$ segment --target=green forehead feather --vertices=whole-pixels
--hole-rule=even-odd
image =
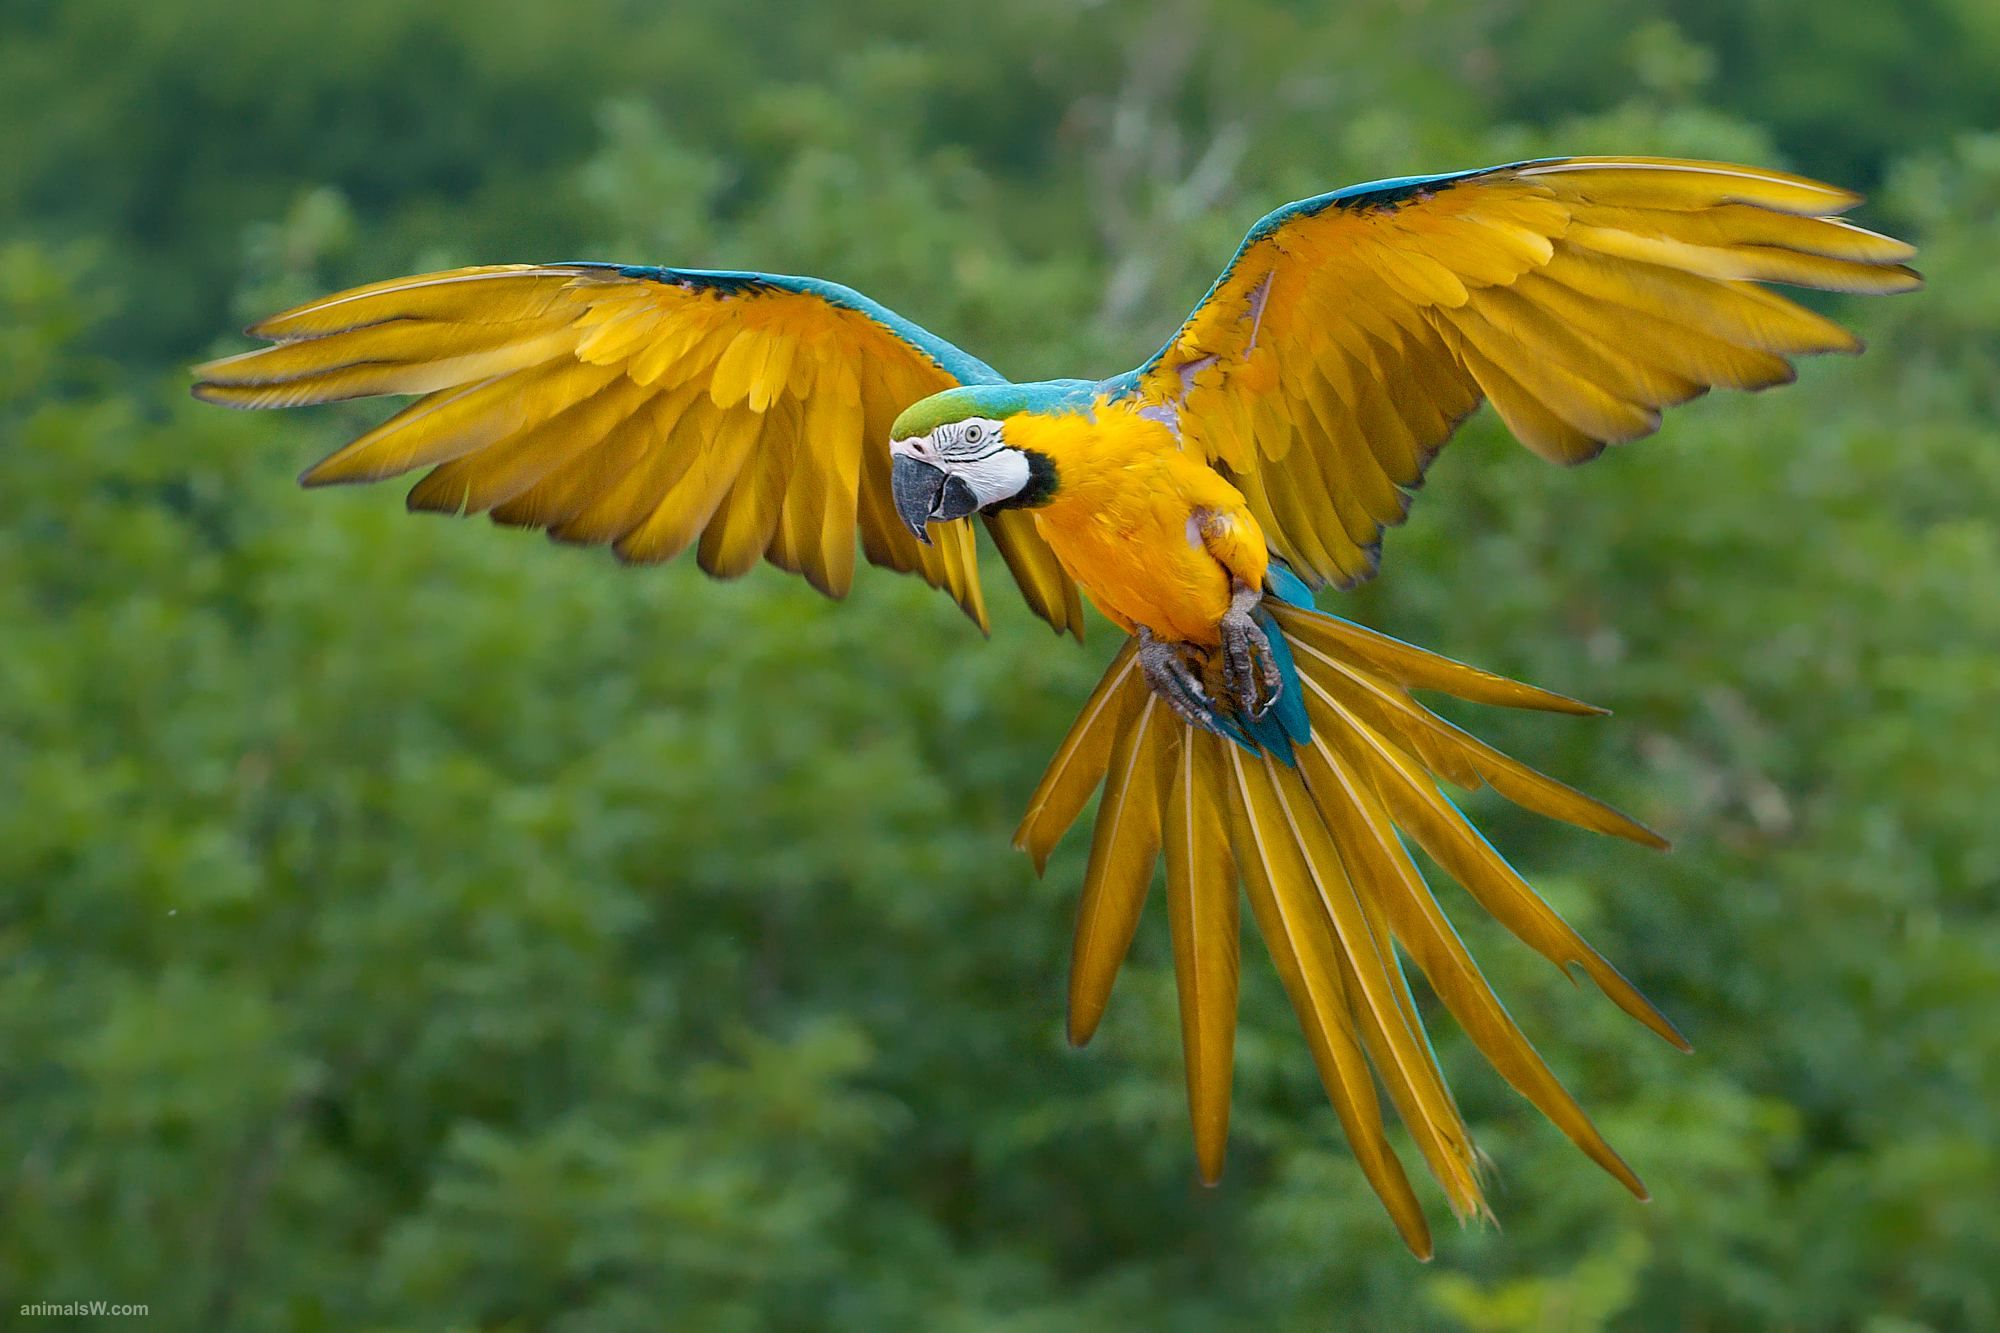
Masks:
[[[1095,395],[1096,384],[1082,380],[1064,380],[1035,383],[960,386],[948,389],[912,404],[899,415],[892,426],[891,439],[900,440],[929,434],[940,426],[974,417],[1001,420],[1021,412],[1055,412],[1085,408]]]

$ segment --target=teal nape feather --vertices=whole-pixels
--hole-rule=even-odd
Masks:
[[[1030,383],[972,384],[945,390],[911,405],[898,415],[891,428],[891,438],[898,440],[927,435],[940,427],[976,417],[999,420],[1024,412],[1050,413],[1087,410],[1102,388],[1094,381],[1070,379]]]
[[[1357,1165],[1413,1253],[1430,1254],[1430,1227],[1387,1131],[1395,1118],[1460,1219],[1488,1216],[1480,1158],[1432,1050],[1403,958],[1501,1076],[1634,1195],[1645,1190],[1505,1010],[1426,882],[1416,850],[1524,943],[1680,1048],[1683,1037],[1478,834],[1445,789],[1481,790],[1575,827],[1664,848],[1645,825],[1501,752],[1430,710],[1417,696],[1440,692],[1471,704],[1587,716],[1593,707],[1426,651],[1314,608],[1314,591],[1372,578],[1383,539],[1460,423],[1484,403],[1538,456],[1569,465],[1659,429],[1665,409],[1717,388],[1758,389],[1789,381],[1797,357],[1861,349],[1849,331],[1773,288],[1885,294],[1917,287],[1909,245],[1844,221],[1859,196],[1783,172],[1670,158],[1555,158],[1347,187],[1275,209],[1254,225],[1193,312],[1154,354],[1125,374],[1016,384],[952,343],[849,288],[807,276],[597,262],[486,266],[379,282],[309,303],[251,326],[273,345],[201,366],[197,397],[237,408],[285,407],[388,394],[413,401],[306,472],[307,484],[371,481],[418,471],[411,508],[477,514],[648,564],[691,552],[709,574],[733,579],[766,560],[837,598],[849,592],[858,557],[942,588],[984,629],[988,618],[977,562],[982,532],[1035,615],[1081,638],[1085,594],[1127,636],[1047,768],[1015,838],[1038,870],[1096,797],[1074,941],[1067,1030],[1079,1043],[1095,1032],[1162,862],[1196,1160],[1202,1179],[1218,1180],[1227,1147],[1238,989],[1240,902],[1248,900]]]

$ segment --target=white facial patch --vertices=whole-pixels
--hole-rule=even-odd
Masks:
[[[984,457],[973,461],[951,463],[949,468],[970,486],[982,507],[1011,498],[1026,488],[1030,479],[1030,470],[1026,454],[1008,447],[999,447]]]
[[[1005,444],[1002,422],[986,418],[971,418],[941,425],[928,435],[891,442],[891,455],[906,455],[942,469],[962,479],[973,492],[981,508],[1016,496],[1028,486],[1031,474],[1026,454]]]

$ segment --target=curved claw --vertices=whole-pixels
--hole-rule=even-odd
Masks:
[[[1240,596],[1220,623],[1224,681],[1235,701],[1245,714],[1253,719],[1263,718],[1282,693],[1283,677],[1266,633],[1252,617],[1247,605]]]
[[[1184,720],[1193,725],[1212,731],[1218,731],[1213,710],[1213,704],[1203,684],[1200,671],[1188,658],[1186,645],[1159,640],[1142,626],[1139,630],[1140,643],[1139,662],[1149,686]]]

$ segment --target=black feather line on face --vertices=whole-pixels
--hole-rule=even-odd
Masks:
[[[1023,488],[1013,496],[988,506],[988,512],[1016,508],[1034,508],[1048,503],[1057,493],[1059,482],[1058,473],[1052,459],[1038,451],[1022,449],[1022,453],[1028,462],[1029,480]]]

